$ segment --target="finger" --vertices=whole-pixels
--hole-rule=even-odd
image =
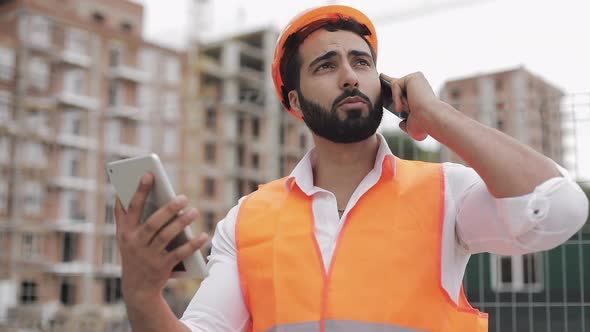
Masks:
[[[184,230],[184,228],[197,218],[198,214],[198,210],[191,208],[190,210],[180,216],[176,218],[170,223],[166,225],[166,223],[161,230],[150,240],[150,247],[157,253],[164,251],[164,250],[172,240]]]
[[[382,73],[379,75],[391,83],[396,79],[394,78],[389,76],[383,73]]]
[[[115,203],[114,212],[115,220],[117,228],[118,228],[122,225],[119,224],[122,224],[122,221],[126,213],[125,212],[122,204],[119,198],[117,198]]]
[[[406,120],[399,122],[399,128],[408,134],[407,127],[407,120]]]
[[[154,237],[166,223],[170,221],[184,208],[185,208],[188,202],[187,198],[183,195],[179,195],[171,201],[156,211],[142,224],[138,234],[139,243],[142,245],[148,246]]]
[[[411,117],[409,120],[408,118],[407,129],[407,133],[414,139],[418,141],[423,141],[428,135],[419,125],[419,124],[414,121],[413,122]]]
[[[129,219],[133,220],[135,225],[139,224],[141,218],[143,213],[145,202],[149,194],[153,184],[154,176],[150,173],[145,173],[141,178],[137,189],[130,202],[127,212],[129,216]]]
[[[209,238],[206,233],[202,233],[196,238],[192,239],[186,243],[165,255],[165,259],[166,263],[169,267],[170,270],[177,264],[183,260],[187,257],[191,255],[197,250],[202,247],[206,244]]]
[[[394,104],[395,109],[398,114],[402,112],[403,110],[403,101],[402,103],[403,89],[401,85],[400,87],[399,81],[400,80],[396,80],[392,82],[392,92]]]

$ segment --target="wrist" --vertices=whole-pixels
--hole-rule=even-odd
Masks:
[[[125,293],[123,294],[124,300],[127,306],[133,308],[140,307],[144,307],[146,303],[156,303],[160,301],[165,301],[161,293],[162,292],[146,291],[134,291],[127,294]]]

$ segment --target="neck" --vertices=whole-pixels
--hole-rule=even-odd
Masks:
[[[351,195],[358,185],[370,170],[374,167],[375,161],[379,146],[379,141],[378,136],[374,135],[360,142],[344,144],[335,143],[314,135],[314,140],[316,148],[316,160],[314,168],[314,184],[317,186],[334,193],[337,199],[339,209],[344,209]]]

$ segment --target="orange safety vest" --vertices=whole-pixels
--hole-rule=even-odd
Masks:
[[[444,214],[444,179],[441,165],[390,158],[386,158],[383,164],[383,173],[378,183],[365,193],[351,210],[339,236],[329,270],[325,270],[314,232],[314,222],[311,197],[306,196],[295,184],[289,189],[284,178],[262,186],[244,201],[239,211],[236,229],[237,257],[241,285],[246,304],[251,314],[251,331],[295,332],[306,331],[368,331],[401,332],[429,331],[444,332],[479,332],[488,330],[487,315],[471,307],[462,290],[459,305],[454,303],[441,284],[441,243]]]

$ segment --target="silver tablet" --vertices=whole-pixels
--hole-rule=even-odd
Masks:
[[[131,200],[137,189],[143,174],[150,171],[154,176],[154,183],[146,201],[141,222],[143,222],[158,209],[169,202],[176,196],[166,174],[163,166],[157,154],[152,153],[148,155],[115,161],[107,164],[107,172],[109,179],[126,211]],[[194,254],[186,258],[180,263],[175,266],[171,276],[175,278],[182,277],[188,277],[205,278],[207,275],[206,263],[199,249]],[[187,242],[193,236],[190,225],[185,227],[184,232],[180,234],[170,242],[166,249],[171,250]]]

